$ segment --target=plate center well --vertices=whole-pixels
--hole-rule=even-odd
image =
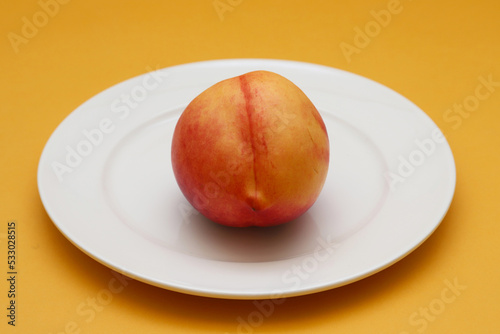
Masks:
[[[211,222],[196,211],[183,196],[177,185],[170,162],[170,148],[174,128],[182,110],[175,110],[166,113],[137,127],[120,141],[113,150],[106,162],[102,180],[108,204],[123,223],[143,237],[157,244],[182,253],[218,261],[243,262],[258,262],[277,261],[307,255],[329,243],[338,246],[346,239],[365,226],[378,211],[383,203],[387,189],[383,174],[386,169],[385,164],[375,145],[357,129],[328,112],[321,111],[329,133],[331,150],[330,170],[323,191],[314,206],[302,216],[286,224],[269,228],[231,228]]]

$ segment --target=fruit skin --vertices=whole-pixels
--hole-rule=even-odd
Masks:
[[[219,82],[205,90],[188,105],[177,122],[172,141],[171,159],[175,178],[186,199],[201,213],[212,221],[225,225],[238,227],[257,226],[271,226],[285,223],[303,214],[313,205],[320,193],[327,175],[329,162],[329,142],[326,127],[316,108],[303,92],[289,80],[275,73],[266,71],[255,71]]]

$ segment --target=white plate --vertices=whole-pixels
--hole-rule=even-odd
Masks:
[[[399,94],[371,80],[339,70],[317,65],[279,60],[240,59],[203,62],[176,66],[144,74],[111,87],[82,104],[63,121],[50,138],[41,156],[38,172],[38,183],[41,199],[53,222],[68,239],[94,259],[120,272],[153,285],[190,294],[224,298],[253,299],[301,295],[333,288],[358,280],[386,268],[412,251],[430,236],[446,214],[454,194],[456,174],[451,150],[438,128],[424,112]],[[326,183],[318,200],[308,212],[293,222],[273,228],[238,229],[221,226],[206,220],[189,205],[178,188],[170,164],[170,144],[176,121],[187,104],[202,91],[218,81],[258,69],[270,70],[289,78],[309,96],[324,118],[331,142],[331,163]]]

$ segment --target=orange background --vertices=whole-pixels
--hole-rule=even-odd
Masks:
[[[500,131],[500,4],[496,1],[432,1],[428,0],[352,1],[185,0],[181,1],[87,1],[24,0],[6,2],[1,6],[0,33],[0,185],[0,332],[5,333],[238,333],[328,333],[499,333],[500,261],[499,157]],[[223,300],[191,296],[165,290],[130,280],[108,303],[82,315],[80,306],[99,295],[113,278],[111,271],[74,247],[56,228],[46,214],[38,196],[36,177],[38,160],[45,143],[58,124],[81,103],[110,86],[154,68],[161,68],[184,63],[223,58],[268,58],[296,60],[321,64],[357,73],[386,85],[407,97],[424,110],[444,132],[454,153],[457,167],[456,195],[448,214],[436,232],[417,250],[390,268],[353,284],[321,293],[287,299],[257,326],[244,329],[238,319],[248,320],[257,307],[251,301]],[[18,236],[18,290],[16,327],[7,326],[7,222],[16,220]],[[490,91],[461,116],[453,111],[454,106],[473,101],[481,78],[493,81]],[[461,286],[455,293],[442,295],[443,289],[455,282]],[[363,38],[357,35],[366,28],[370,36]],[[27,28],[35,20],[40,27]],[[391,13],[390,18],[380,13]]]

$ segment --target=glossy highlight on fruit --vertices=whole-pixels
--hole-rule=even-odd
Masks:
[[[174,174],[181,191],[194,208],[212,221],[225,225],[238,227],[257,226],[272,226],[288,222],[300,216],[313,205],[320,193],[327,175],[329,163],[329,140],[324,122],[313,104],[300,88],[283,76],[267,71],[255,71],[219,82],[205,90],[188,105],[177,122],[172,141],[171,159]]]

